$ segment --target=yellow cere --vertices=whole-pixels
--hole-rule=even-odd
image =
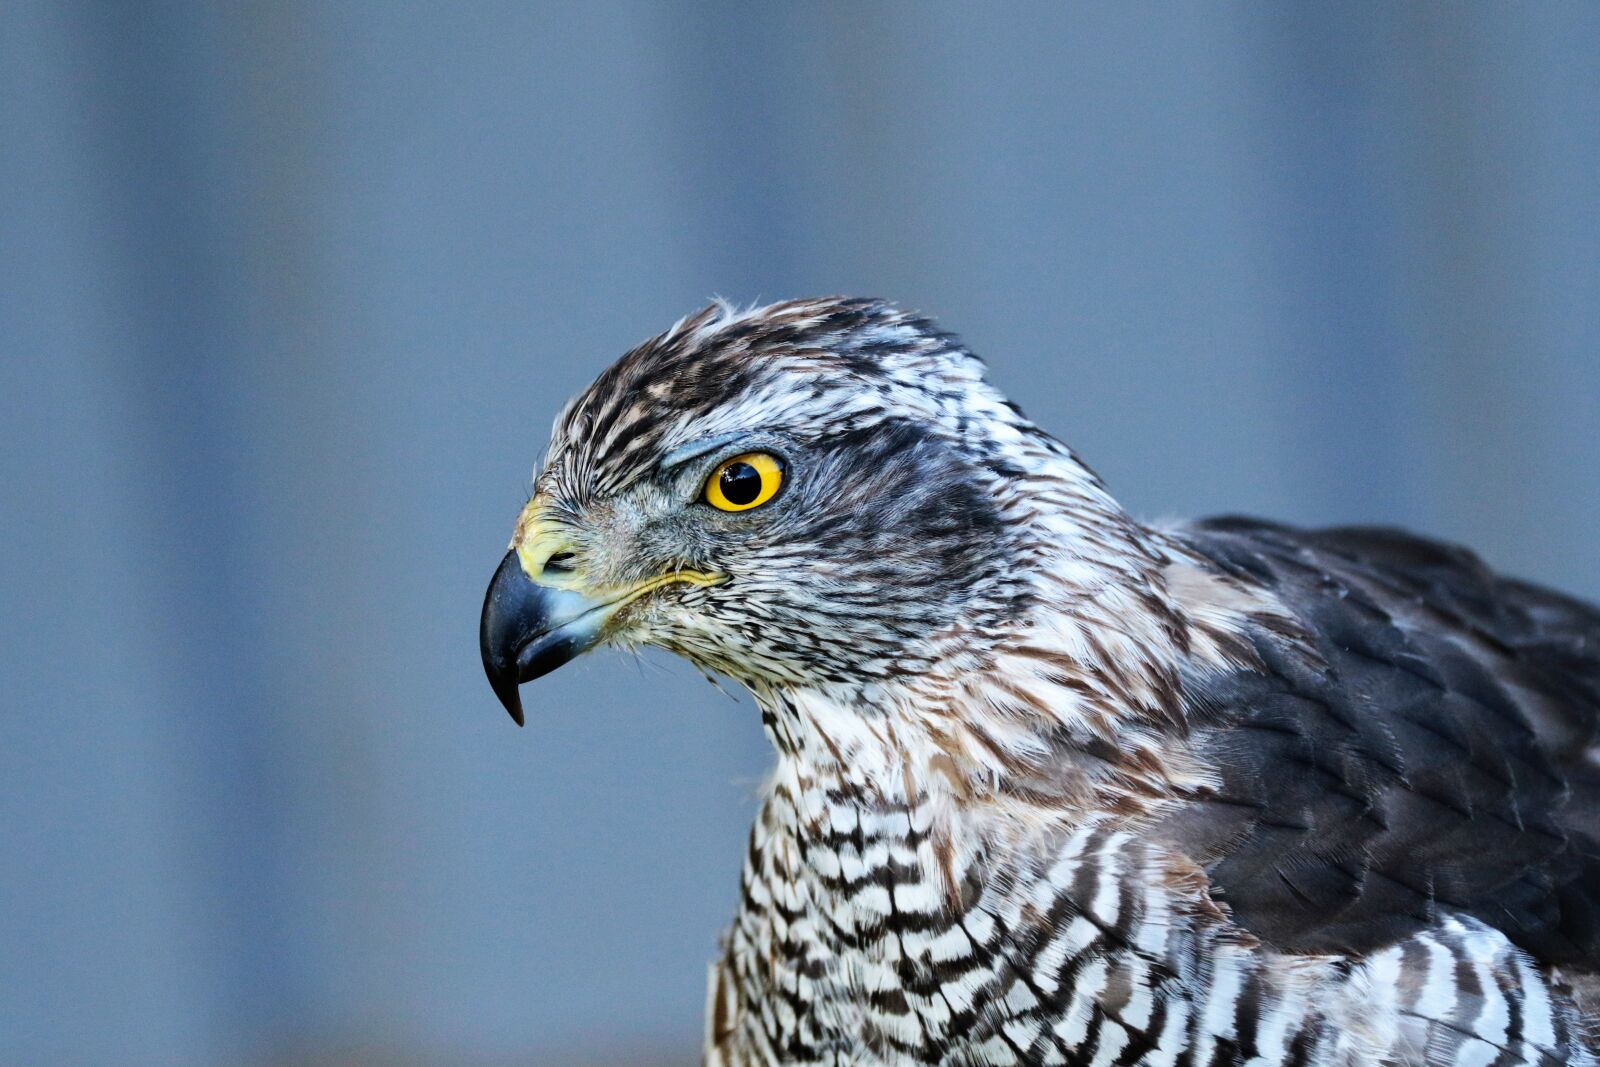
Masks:
[[[782,484],[784,473],[782,461],[775,456],[765,453],[747,453],[724,461],[712,472],[705,485],[704,496],[707,503],[724,512],[737,512],[749,510],[766,503],[776,495]]]

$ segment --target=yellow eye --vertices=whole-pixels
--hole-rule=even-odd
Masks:
[[[722,463],[712,472],[705,485],[704,496],[707,503],[721,511],[736,512],[752,509],[771,500],[781,487],[784,472],[782,461],[775,456],[764,453],[749,453],[732,458]]]

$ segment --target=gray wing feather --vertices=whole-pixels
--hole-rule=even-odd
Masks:
[[[1366,952],[1431,924],[1442,910],[1470,914],[1502,930],[1542,962],[1600,970],[1600,766],[1600,611],[1571,598],[1491,573],[1471,552],[1388,529],[1301,530],[1244,519],[1216,519],[1187,527],[1180,536],[1217,568],[1270,588],[1310,633],[1315,656],[1280,633],[1253,634],[1260,667],[1190,683],[1199,752],[1215,766],[1223,784],[1216,794],[1175,815],[1163,830],[1207,867],[1216,893],[1245,928],[1291,952]]]

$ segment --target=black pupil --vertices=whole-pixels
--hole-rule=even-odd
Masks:
[[[729,503],[738,506],[750,505],[759,498],[762,487],[762,480],[758,471],[749,463],[740,462],[729,465],[720,475],[720,486],[722,494]]]

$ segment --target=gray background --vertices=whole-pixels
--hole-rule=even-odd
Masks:
[[[1506,569],[1600,597],[1600,118],[1600,6],[665,5],[0,3],[0,597],[0,1064],[689,1063],[697,1047],[704,964],[733,903],[745,825],[767,753],[753,713],[665,657],[593,656],[529,689],[530,727],[515,731],[481,680],[476,613],[557,406],[619,352],[718,293],[740,301],[837,292],[885,295],[936,315],[968,339],[1033,416],[1077,447],[1140,515],[1250,511],[1303,522],[1388,520],[1468,542]]]

